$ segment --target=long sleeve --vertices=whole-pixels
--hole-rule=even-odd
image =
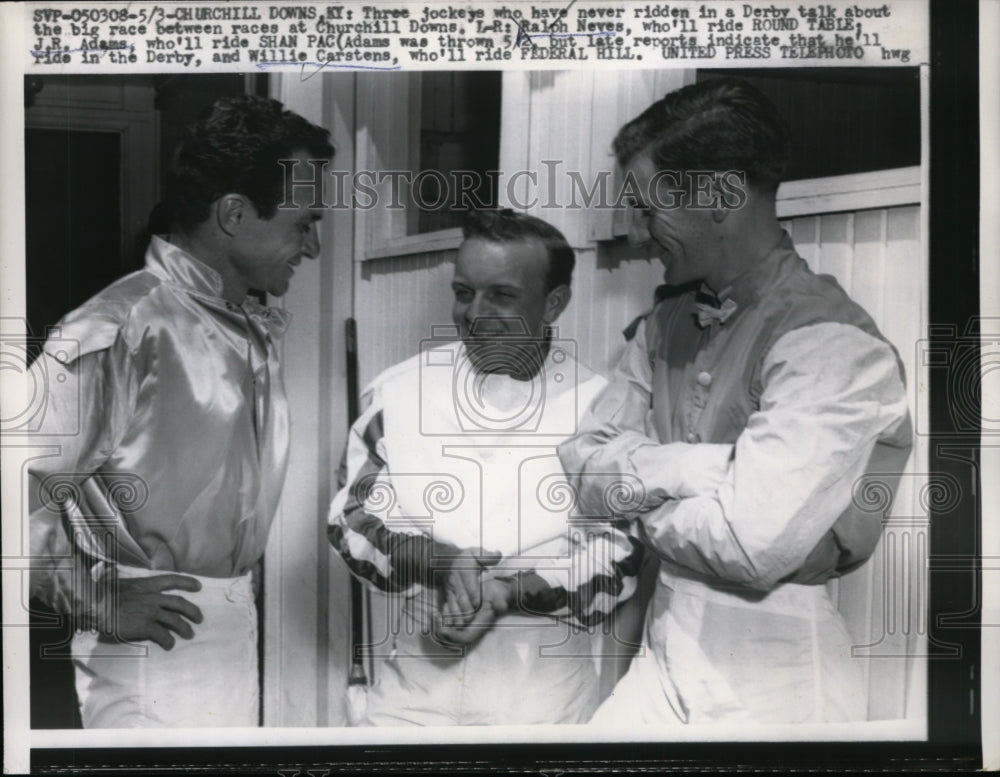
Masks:
[[[248,299],[238,307],[221,298],[222,280],[216,271],[170,243],[154,236],[146,253],[146,267],[117,281],[61,320],[36,365],[47,404],[42,428],[32,436],[40,454],[30,463],[36,546],[55,549],[53,527],[61,522],[76,549],[107,564],[212,577],[238,577],[256,567],[264,551],[286,471],[290,429],[278,351],[287,316]],[[63,500],[56,506],[44,493],[58,483]],[[41,515],[34,512],[45,505],[56,507]]]
[[[391,478],[384,453],[383,410],[379,390],[369,391],[369,406],[352,426],[339,473],[340,489],[329,510],[328,537],[354,574],[381,590],[391,592],[409,592],[419,585],[430,587],[434,585],[434,572],[462,550],[451,544],[436,541],[419,529],[409,525],[389,528],[386,523],[395,500]]]
[[[445,569],[447,562],[463,549],[433,538],[433,522],[397,514],[391,455],[385,443],[384,410],[379,386],[368,391],[369,405],[351,429],[340,473],[341,488],[331,504],[327,536],[355,575],[382,591],[409,593],[435,584],[434,572]],[[484,568],[485,574],[514,581],[514,608],[524,613],[570,618],[584,625],[600,621],[634,592],[644,550],[640,540],[608,522],[573,522],[560,533],[519,555],[504,556],[497,565]]]
[[[92,561],[110,546],[94,547],[94,528],[82,525],[81,501],[83,485],[105,462],[124,426],[131,406],[131,394],[127,360],[119,351],[106,348],[78,355],[48,344],[46,349],[32,365],[29,378],[34,386],[45,386],[44,403],[39,412],[39,422],[31,443],[39,449],[39,455],[32,460],[28,472],[30,550],[32,559],[30,583],[31,594],[58,611],[84,617],[92,611],[97,593],[79,559],[75,557],[76,550],[90,551]]]
[[[648,541],[663,555],[688,569],[766,591],[801,566],[851,503],[853,487],[867,469],[877,442],[894,446],[905,456],[910,446],[909,419],[903,383],[894,352],[886,343],[851,325],[827,323],[796,329],[779,338],[763,361],[763,391],[758,412],[753,413],[736,443],[733,467],[716,494],[669,501],[640,517]],[[877,540],[879,526],[867,536]]]
[[[629,343],[614,372],[611,381],[597,397],[581,422],[578,434],[559,446],[559,455],[582,506],[593,515],[634,515],[658,507],[671,498],[696,496],[711,491],[729,470],[733,446],[721,444],[658,443],[646,425],[652,397],[652,372],[647,351],[644,327],[640,327],[635,337]]]
[[[521,612],[567,618],[583,626],[588,626],[601,622],[635,593],[644,554],[644,547],[640,539],[626,533],[625,527],[607,522],[587,521],[586,525],[571,528],[569,560],[542,562],[533,560],[533,569],[518,571],[513,577],[515,606]]]

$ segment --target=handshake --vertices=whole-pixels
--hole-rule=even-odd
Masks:
[[[465,549],[453,559],[447,568],[437,572],[437,607],[432,620],[432,633],[444,642],[460,645],[471,645],[480,639],[492,626],[498,617],[509,611],[515,605],[515,585],[511,578],[491,577],[486,570],[498,563],[502,557],[499,552],[488,552],[477,556],[472,549]]]

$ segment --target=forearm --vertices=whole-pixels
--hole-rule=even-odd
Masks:
[[[577,434],[558,447],[563,467],[576,491],[581,514],[596,516],[633,516],[660,506],[668,499],[710,493],[725,475],[732,453],[732,445],[673,443],[661,444],[650,427],[652,369],[646,347],[646,335],[643,331],[627,348],[608,385],[596,398],[581,422]]]
[[[658,443],[638,431],[591,427],[561,447],[559,453],[569,477],[579,496],[582,508],[586,513],[602,516],[614,515],[632,517],[656,508],[668,500],[710,493],[727,474],[734,446],[725,444]]]
[[[853,488],[867,470],[879,440],[893,441],[903,455],[896,466],[901,466],[909,447],[909,426],[905,395],[894,354],[884,342],[846,325],[824,324],[784,335],[765,359],[762,373],[764,386],[759,410],[750,417],[735,446],[733,467],[715,493],[671,501],[640,517],[649,542],[661,555],[688,568],[729,581],[765,590],[796,573],[823,541],[829,543],[831,529],[852,505]],[[878,527],[856,527],[854,547],[841,550],[855,562],[871,549]],[[880,516],[867,514],[858,520],[878,523]],[[838,566],[834,558],[830,573]]]
[[[55,611],[70,616],[75,629],[93,629],[100,621],[101,609],[107,600],[106,581],[100,573],[102,568],[96,568],[82,555],[72,548],[56,516],[40,515],[31,516],[29,591],[31,598],[37,599]]]
[[[589,626],[600,622],[612,613],[617,606],[634,594],[645,551],[640,540],[611,527],[600,530],[590,530],[585,541],[573,543],[567,556],[562,559],[551,559],[528,566],[529,562],[524,559],[524,568],[498,570],[495,574],[511,585],[509,609],[523,614],[568,618],[583,626]]]
[[[47,453],[29,461],[27,486],[31,566],[30,595],[61,613],[72,614],[77,622],[92,622],[102,590],[90,574],[94,562],[78,549],[77,537],[70,536],[72,522],[82,532],[89,518],[85,508],[84,483],[103,466],[127,427],[131,415],[134,380],[130,356],[119,341],[113,347],[79,354],[71,350],[71,360],[63,364],[46,350],[31,367],[37,385],[46,385],[45,403],[38,427],[32,437],[32,444]],[[98,343],[111,347],[114,331],[94,333]],[[62,380],[46,380],[44,374],[59,374]]]
[[[390,531],[378,517],[355,511],[334,518],[328,526],[328,538],[353,574],[381,591],[392,592],[408,591],[415,586],[434,587],[441,585],[442,574],[462,550],[455,546],[437,541],[424,534]]]
[[[721,487],[716,495],[673,500],[639,518],[647,543],[662,556],[690,570],[725,581],[761,590],[769,590],[799,569],[850,504],[852,484],[863,474],[866,452],[862,450],[852,465],[840,471],[832,482],[806,478],[798,483],[771,479],[771,488],[761,488],[761,484],[735,478]]]

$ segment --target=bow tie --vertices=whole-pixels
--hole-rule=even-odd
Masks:
[[[724,324],[729,317],[735,312],[738,306],[733,299],[727,299],[718,307],[698,302],[695,303],[698,325],[703,328],[709,325],[712,320],[718,320],[720,324]]]

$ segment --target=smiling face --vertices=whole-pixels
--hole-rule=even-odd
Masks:
[[[660,258],[665,267],[664,280],[671,285],[679,285],[712,277],[718,262],[718,240],[713,225],[712,211],[688,207],[688,199],[675,190],[669,177],[657,176],[657,168],[647,154],[642,153],[632,158],[625,168],[625,173],[632,176],[637,185],[639,199],[632,205],[632,219],[629,238],[633,245],[642,245],[652,240],[660,250]],[[678,203],[679,207],[663,207],[672,203]]]
[[[261,218],[253,204],[246,197],[239,227],[235,230],[230,260],[235,275],[249,289],[260,290],[279,297],[286,293],[295,270],[304,257],[315,258],[319,255],[319,242],[316,222],[322,217],[323,209],[307,207],[313,200],[312,188],[300,186],[289,192],[284,200],[296,203],[294,208],[278,208],[272,218]],[[293,155],[305,168],[309,155],[303,151]]]
[[[546,292],[549,255],[543,244],[534,240],[499,243],[473,236],[463,242],[457,255],[452,286],[454,297],[452,316],[477,370],[503,373],[524,378],[537,371],[539,355],[543,357],[546,351],[545,328],[556,320],[569,301],[569,287],[562,285]]]

